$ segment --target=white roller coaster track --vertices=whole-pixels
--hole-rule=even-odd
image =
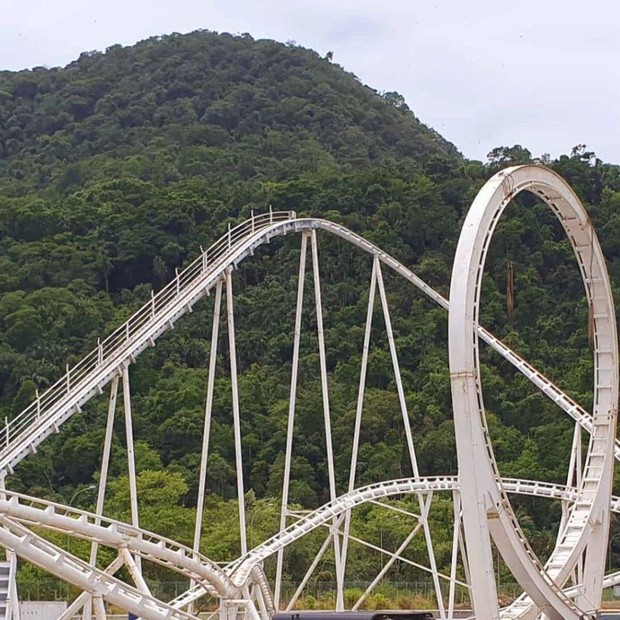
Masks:
[[[252,569],[283,548],[333,519],[354,508],[379,498],[413,494],[460,490],[458,477],[454,476],[413,478],[387,481],[366,486],[340,496],[335,500],[312,512],[235,561],[226,567],[226,572],[230,574],[234,583],[239,587],[246,582]],[[503,487],[509,493],[574,502],[578,493],[577,489],[556,484],[520,479],[502,479]],[[620,498],[613,497],[610,507],[616,513],[620,507]]]
[[[568,184],[552,171],[538,166],[517,166],[498,173],[480,191],[468,213],[457,245],[450,291],[449,336],[450,367],[464,525],[475,613],[492,619],[500,618],[493,576],[491,534],[506,563],[531,600],[524,598],[503,615],[509,619],[543,612],[554,620],[576,620],[587,615],[593,617],[600,606],[609,520],[609,498],[611,491],[618,396],[618,348],[613,300],[603,255],[586,211]],[[527,542],[503,489],[487,429],[481,387],[476,327],[478,321],[483,272],[487,250],[499,218],[510,201],[523,190],[529,190],[546,202],[559,219],[575,252],[593,317],[595,374],[592,431],[578,494],[551,555],[543,569]],[[583,594],[575,605],[561,590],[585,552],[583,567]]]
[[[235,266],[272,238],[292,232],[321,229],[342,238],[379,259],[384,264],[413,284],[430,298],[444,308],[449,309],[449,302],[401,263],[358,235],[341,225],[317,218],[296,219],[293,212],[275,212],[266,216],[258,216],[232,229],[155,296],[76,365],[17,416],[8,421],[0,433],[0,470],[12,472],[14,466],[27,455],[36,452],[36,448],[46,437],[55,432],[93,396],[100,393],[110,380],[121,373],[123,367],[132,361],[169,329],[203,297],[208,294],[227,270]],[[518,370],[589,433],[593,431],[592,416],[546,377],[480,325],[477,329],[481,338]],[[615,441],[615,458],[620,461],[620,441]]]
[[[198,554],[188,547],[152,532],[118,521],[52,502],[39,499],[5,490],[4,494],[8,499],[0,500],[0,514],[39,527],[73,533],[77,536],[113,548],[124,548],[144,558],[172,569],[187,578],[197,580],[200,585],[212,595],[222,597],[232,597],[236,592],[235,586],[220,567],[202,554]]]
[[[192,550],[155,533],[75,508],[10,491],[5,491],[6,498],[0,501],[1,522],[10,530],[18,529],[14,522],[64,533],[89,541],[96,541],[105,546],[119,550],[126,548],[146,559],[167,567],[185,577],[202,581],[201,585],[195,587],[170,604],[170,608],[182,608],[208,593],[215,597],[239,598],[253,571],[260,568],[263,561],[288,545],[350,510],[377,499],[410,494],[453,491],[459,491],[458,476],[442,476],[392,480],[366,486],[341,496],[307,515],[224,568],[220,568],[202,555],[196,557]],[[503,478],[503,487],[509,493],[574,502],[578,495],[577,489],[562,485],[537,481]],[[78,558],[44,540],[39,536],[19,527],[19,533],[37,541],[37,545],[67,562],[84,566]],[[609,507],[613,512],[620,513],[620,497],[613,496]],[[620,582],[620,572],[607,577],[606,587]],[[142,596],[134,588],[128,587],[134,598]],[[103,578],[103,571],[94,569],[94,575],[99,579]],[[26,549],[24,555],[37,564],[36,555],[29,556]],[[267,601],[269,609],[273,609],[271,601]],[[112,578],[109,583],[117,584],[116,580]],[[73,584],[79,586],[77,579]]]
[[[433,491],[462,489],[467,552],[474,553],[473,601],[479,618],[499,617],[486,543],[476,555],[476,538],[486,531],[489,507],[493,512],[488,529],[501,522],[503,526],[494,537],[508,565],[529,595],[502,612],[503,618],[531,618],[543,611],[550,617],[578,618],[600,593],[608,519],[611,480],[606,450],[620,460],[620,444],[609,431],[615,423],[615,409],[609,405],[617,402],[617,372],[613,310],[608,293],[608,283],[600,248],[579,203],[565,184],[555,185],[548,180],[558,178],[540,167],[514,167],[489,182],[477,199],[465,227],[465,239],[460,242],[459,264],[477,275],[473,284],[464,276],[460,285],[471,290],[451,294],[455,307],[399,262],[369,242],[339,224],[316,218],[297,219],[293,212],[280,212],[254,217],[229,231],[105,340],[0,431],[0,472],[11,473],[17,464],[81,408],[85,403],[113,380],[110,409],[112,417],[119,377],[123,378],[126,415],[131,418],[128,390],[128,366],[215,287],[217,313],[225,278],[229,322],[232,318],[231,270],[271,238],[293,232],[303,233],[300,283],[305,265],[306,234],[311,233],[317,316],[322,317],[315,230],[322,230],[340,237],[374,257],[371,291],[379,283],[405,427],[410,434],[379,263],[388,266],[449,312],[452,338],[458,318],[467,320],[462,334],[475,333],[507,360],[592,436],[583,477],[576,488],[525,481],[502,481],[497,474],[485,426],[480,387],[476,375],[477,345],[465,371],[475,407],[482,434],[475,441],[477,466],[491,468],[479,479],[470,466],[463,479],[463,437],[473,438],[462,427],[463,411],[457,417],[461,482],[456,486],[454,478],[416,479],[383,483],[335,497],[332,483],[332,502],[286,529],[283,525],[278,535],[222,570],[201,554],[138,528],[135,476],[130,470],[133,526],[116,523],[99,515],[79,513],[69,508],[38,501],[45,509],[24,505],[35,500],[6,491],[9,500],[0,500],[0,513],[5,529],[0,529],[0,542],[33,562],[45,567],[89,593],[124,607],[146,618],[193,617],[170,615],[208,592],[242,608],[252,617],[257,617],[254,599],[267,617],[275,607],[259,562],[330,519],[334,532],[344,521],[343,550],[336,552],[336,569],[341,595],[345,561],[350,509],[368,500],[406,492],[418,494],[422,515]],[[477,323],[477,303],[484,256],[498,217],[509,200],[522,189],[531,189],[553,208],[567,231],[576,252],[594,312],[597,374],[595,408],[593,417],[544,376]],[[25,529],[25,522],[60,530],[126,551],[123,556],[130,570],[133,562],[126,552],[168,566],[199,584],[167,605],[93,567],[95,549],[89,566]],[[505,494],[512,491],[560,499],[569,506],[555,550],[545,568],[540,566],[520,531]],[[589,540],[594,541],[598,558],[592,553],[585,558],[583,584],[563,588]],[[325,424],[329,428],[324,344],[319,326]],[[233,392],[238,473],[240,469],[239,405]],[[250,576],[263,594],[250,601],[246,584]],[[451,346],[451,356],[467,357],[463,340]],[[432,568],[434,561],[428,527],[422,518]],[[239,505],[243,549],[245,545],[245,513]],[[463,377],[451,358],[453,383]],[[491,594],[480,594],[482,583],[493,586]],[[212,391],[214,355],[212,350],[209,387]],[[414,474],[417,467],[412,443],[410,449]],[[239,497],[243,497],[243,479],[238,477]],[[203,445],[202,485],[207,451]],[[300,317],[301,291],[298,296],[297,323]],[[298,348],[299,326],[296,322],[295,343]],[[328,436],[328,463],[331,457],[331,440]],[[277,576],[275,606],[280,596]],[[100,486],[99,514],[104,503]],[[480,527],[472,539],[473,522]],[[475,240],[465,248],[471,231]],[[577,434],[572,448],[580,450]],[[362,366],[367,363],[367,341]],[[339,545],[339,536],[333,535],[334,546]],[[213,342],[217,341],[217,314]],[[439,594],[441,616],[446,617]],[[196,542],[201,533],[197,519]]]
[[[177,620],[196,620],[196,617],[159,600],[148,593],[131,586],[109,574],[70,554],[31,531],[24,526],[4,516],[0,516],[0,544],[31,562],[48,570],[53,567],[52,571],[54,575],[63,579],[93,596],[98,596],[109,602],[129,611],[138,616],[160,620],[172,619]]]

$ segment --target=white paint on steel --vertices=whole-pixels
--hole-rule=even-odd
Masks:
[[[0,500],[0,514],[25,523],[72,534],[80,538],[118,549],[125,547],[134,554],[169,568],[199,582],[201,588],[216,596],[230,596],[237,591],[224,570],[206,557],[181,544],[143,529],[115,520],[51,502],[7,491],[8,500]]]
[[[370,283],[361,363],[356,408],[349,475],[348,492],[352,492],[355,488],[355,484],[357,472],[357,465],[365,390],[372,324],[373,313],[376,290],[377,272],[379,265],[376,255],[373,260]],[[344,572],[347,557],[351,519],[351,513],[347,512],[345,516],[341,555],[341,568]]]
[[[84,607],[84,617],[88,614],[90,618],[92,615],[92,609],[90,606],[92,603],[92,598],[89,592],[82,592],[67,608],[57,620],[73,620],[73,619],[82,607]],[[120,556],[117,556],[104,570],[105,573],[113,575],[124,566],[124,562]]]
[[[355,490],[303,516],[301,520],[291,525],[226,567],[225,571],[227,578],[232,575],[236,584],[244,583],[255,568],[261,565],[264,560],[311,532],[356,507],[380,498],[419,493],[451,492],[459,494],[459,482],[457,476],[442,476],[393,480],[366,486]],[[544,498],[573,502],[577,496],[577,490],[559,484],[517,479],[503,479],[503,485],[506,492]],[[327,537],[287,607],[287,612],[292,608],[329,545],[331,537],[331,533]],[[171,601],[171,605],[181,608],[204,596],[204,589],[195,586]],[[469,570],[466,556],[463,552],[462,540],[459,535],[459,547],[467,578],[469,582]],[[611,500],[610,507],[613,512],[620,513],[620,497],[613,496]],[[620,582],[620,572],[607,579],[605,587]],[[576,592],[569,588],[566,592]]]
[[[313,269],[315,273],[315,300],[318,316],[322,317],[318,271],[318,256],[316,246],[316,230],[323,229],[344,239],[374,256],[373,269],[380,276],[379,262],[383,263],[412,283],[437,303],[447,309],[448,302],[405,267],[370,243],[341,226],[324,220],[312,219],[297,220],[293,212],[279,213],[270,213],[266,216],[255,217],[233,229],[204,253],[186,269],[177,274],[176,278],[107,339],[98,343],[97,349],[75,367],[68,370],[65,376],[44,393],[38,396],[34,403],[1,430],[0,469],[11,473],[13,466],[17,463],[51,433],[57,431],[60,425],[80,409],[81,405],[96,393],[100,392],[107,382],[121,374],[127,383],[127,389],[122,390],[129,395],[127,367],[144,349],[155,344],[158,337],[173,326],[176,320],[191,310],[193,305],[219,282],[220,290],[222,277],[230,278],[230,270],[246,257],[254,253],[255,249],[275,236],[296,232],[310,233],[313,252]],[[594,418],[563,393],[547,379],[474,321],[472,325],[472,335],[476,333],[503,357],[509,361],[545,394],[555,402],[582,427],[593,435],[582,483],[577,490],[564,489],[563,499],[567,501],[569,497],[576,502],[574,508],[567,513],[565,530],[547,568],[562,584],[566,577],[564,567],[577,562],[565,561],[558,549],[567,547],[567,541],[572,544],[572,557],[579,557],[583,548],[585,536],[576,542],[575,537],[576,513],[584,513],[584,502],[597,507],[588,513],[594,524],[590,533],[594,551],[587,554],[585,566],[584,581],[580,588],[581,597],[577,601],[592,600],[592,593],[600,592],[602,573],[597,566],[604,561],[606,529],[608,510],[600,498],[604,496],[605,475],[601,475],[593,485],[590,474],[596,473],[596,463],[606,459],[603,446],[609,444],[617,459],[620,455],[620,447],[616,441],[615,447],[610,437],[605,445],[604,431],[597,415],[607,402],[616,402],[612,393],[607,400],[598,398]],[[578,256],[588,292],[594,303],[605,290],[605,283],[598,273],[589,274],[587,261],[580,260],[590,254],[596,259],[595,270],[603,259],[588,222],[577,222],[578,218],[565,218],[562,210],[564,198],[543,190],[538,192],[552,207],[569,233],[573,233]],[[326,543],[333,537],[338,583],[338,608],[342,608],[342,599],[349,528],[350,508],[345,507],[343,512],[331,513],[332,527]],[[612,332],[606,327],[614,313],[604,311],[595,313],[595,339],[597,355],[597,394],[604,391],[609,383],[609,377],[604,375],[610,368],[610,358],[615,360],[616,350],[608,350],[601,343],[615,334],[615,323]],[[328,464],[332,456],[330,468],[330,494],[334,503],[340,499],[335,497],[333,454],[330,444],[331,438],[327,392],[327,379],[322,325],[319,326],[319,350],[321,362],[321,379],[326,420],[326,440],[328,447]],[[566,600],[560,588],[542,570],[538,590],[534,594],[539,605],[543,599],[557,597],[555,603],[570,615],[574,610],[571,603]],[[256,598],[262,614],[263,608],[272,610],[273,606],[266,580],[258,564],[253,564],[248,573],[260,587],[260,594],[251,594],[252,600]],[[230,598],[232,592],[222,585],[226,583],[220,571],[206,587],[222,596]],[[515,555],[512,567],[519,563],[518,545],[504,532],[500,531],[498,537],[503,540],[504,552]],[[174,606],[184,606],[206,591],[201,587],[195,587],[176,599]],[[408,431],[407,438],[416,483],[420,482],[412,439]],[[461,537],[455,533],[466,573],[469,573],[468,559],[463,553]],[[339,526],[345,518],[344,536],[346,541],[340,552],[338,546],[340,533]],[[543,494],[551,487],[543,485],[532,487],[517,483],[523,489],[535,488],[537,494]],[[589,235],[584,245],[583,230],[575,229],[580,223],[586,227]],[[432,483],[427,489],[417,488],[411,492],[419,494],[432,492]],[[498,516],[505,519],[509,512],[502,503]],[[240,433],[235,434],[235,450],[240,454]],[[141,555],[158,562],[156,557],[136,551],[131,551],[137,553],[138,562]],[[283,502],[282,515],[286,524],[287,502]],[[257,609],[245,606],[246,613],[257,614]],[[228,307],[232,310],[232,288],[226,287],[231,298]],[[434,559],[431,546],[427,545],[432,565]],[[281,558],[281,552],[288,542],[278,547],[278,554]],[[400,377],[396,359],[395,366],[398,384]],[[530,179],[523,182],[530,188],[534,186]],[[543,169],[529,166],[534,174]],[[379,290],[385,298],[385,292],[381,281]],[[363,387],[360,380],[360,397],[363,401]],[[523,600],[523,610],[529,605],[529,600]],[[395,348],[391,346],[393,362],[395,358]],[[456,545],[453,540],[452,553],[456,554]],[[352,458],[352,465],[357,457],[355,449]],[[425,511],[422,503],[421,516],[423,521]],[[231,344],[234,350],[234,325]],[[554,562],[563,562],[561,567],[554,566]],[[508,194],[516,188],[505,188]],[[208,446],[202,456],[206,460]],[[367,492],[360,501],[367,501]],[[512,608],[515,612],[518,616],[522,611]],[[371,326],[367,320],[367,335]],[[525,569],[526,580],[531,578]],[[451,589],[456,582],[451,578]],[[449,600],[449,611],[454,606]],[[296,372],[290,381],[296,381]],[[130,412],[130,403],[124,409]],[[194,549],[192,557],[198,559]],[[505,484],[503,490],[509,489],[509,485]],[[291,528],[281,528],[284,533]],[[251,591],[244,584],[249,596]],[[503,497],[501,489],[496,492]],[[598,306],[605,305],[599,300]],[[244,516],[240,513],[240,523]],[[586,527],[582,527],[580,531],[586,531]],[[251,551],[243,559],[252,555]],[[539,183],[538,189],[545,186]],[[597,517],[600,525],[596,525]],[[362,369],[361,376],[366,372]]]
[[[403,560],[402,555],[422,527],[422,522],[419,522],[412,530],[394,552],[389,554],[390,556],[381,569],[352,607],[352,611],[358,610],[363,603],[388,572],[396,561]],[[426,504],[423,517],[426,523],[428,515],[428,510],[431,505],[430,499]],[[439,579],[438,573],[431,573],[434,578]],[[350,511],[347,511],[346,515],[350,515]],[[381,552],[385,552],[382,548]]]
[[[408,410],[404,391],[395,341],[393,333],[386,292],[380,265],[377,261],[377,270],[376,274],[378,287],[385,324],[386,333],[388,341],[403,423],[412,471],[414,478],[419,478],[420,474],[415,449]],[[421,521],[423,529],[432,572],[436,601],[441,619],[445,620],[445,610],[442,591],[437,572],[436,562],[430,529],[427,518],[431,497],[426,498],[421,494],[417,494],[418,505],[420,509]]]
[[[229,358],[231,379],[234,445],[237,485],[237,493],[241,554],[247,553],[247,539],[244,484],[241,429],[238,384],[236,348],[236,338],[234,322],[234,313],[232,279],[232,269],[230,266],[226,271],[226,291],[227,323],[229,343]]]
[[[448,600],[448,617],[452,619],[455,607],[456,584],[457,566],[462,519],[462,510],[461,506],[460,493],[453,491],[453,513],[454,517],[453,526],[452,552],[451,556],[449,589]]]
[[[406,267],[373,244],[341,225],[321,219],[295,219],[295,212],[285,212],[256,217],[232,230],[234,242],[228,251],[228,235],[222,238],[180,273],[180,288],[178,294],[175,279],[70,371],[72,379],[70,391],[66,390],[66,377],[59,380],[21,413],[0,430],[0,470],[11,471],[20,460],[32,452],[41,441],[54,432],[86,402],[97,393],[120,371],[125,361],[133,359],[150,346],[200,299],[209,293],[230,265],[237,265],[274,237],[293,232],[301,232],[321,229],[344,239],[364,251],[379,258],[381,262],[410,282],[437,304],[448,310],[449,302]],[[481,326],[476,326],[479,336],[526,377],[588,432],[593,433],[592,416],[543,375]],[[620,441],[615,442],[615,458],[620,461]]]
[[[118,391],[119,379],[118,374],[112,381],[109,400],[105,434],[97,497],[95,512],[98,515],[102,515],[104,506],[112,444],[115,413]],[[96,565],[98,548],[97,543],[93,541],[90,553],[90,565]]]
[[[210,247],[205,254],[194,261],[173,280],[84,358],[23,411],[0,430],[2,449],[0,453],[0,469],[11,472],[14,465],[30,453],[41,441],[54,432],[69,418],[80,410],[81,406],[102,389],[121,368],[123,364],[133,359],[148,347],[180,317],[190,310],[195,303],[206,294],[223,272],[222,265],[227,266],[239,254],[238,250],[249,246],[268,229],[273,230],[279,220],[290,222],[296,215],[291,212],[260,215],[236,227]]]
[[[301,335],[301,327],[304,293],[308,232],[303,232],[302,237],[299,266],[293,345],[293,352],[291,368],[291,376],[285,452],[280,517],[280,530],[285,529],[287,521],[287,517],[293,441],[298,377],[300,343]],[[275,608],[279,608],[284,554],[284,550],[280,550],[277,556],[274,595]]]
[[[150,590],[143,577],[136,561],[126,546],[124,546],[119,548],[119,554],[123,561],[135,585],[139,590],[148,594],[151,594]]]
[[[111,452],[119,382],[120,378],[118,372],[112,380],[111,384],[107,418],[99,480],[95,512],[98,516],[103,514]],[[78,606],[73,613],[75,614],[82,606],[84,609],[83,616],[84,620],[90,620],[92,616],[93,600],[88,592],[84,592],[78,599],[79,601]],[[90,557],[89,562],[91,566],[96,566],[98,553],[98,543],[94,539],[91,543]],[[98,342],[98,357],[101,350],[100,342]],[[122,560],[118,559],[119,567],[122,566]],[[74,606],[70,605],[69,610],[72,611]],[[100,520],[94,520],[99,525]],[[97,362],[100,363],[100,357]]]
[[[330,499],[334,500],[337,495],[336,491],[334,458],[333,453],[328,383],[326,354],[325,350],[323,316],[317,241],[316,230],[312,229],[310,238],[315,300],[315,304],[319,357],[324,425]],[[344,591],[343,572],[341,566],[340,538],[334,521],[332,532],[332,538],[334,546],[335,567],[337,583],[336,602],[336,610],[341,612],[344,608]]]
[[[134,527],[139,527],[138,497],[133,434],[133,421],[131,407],[131,400],[129,374],[129,364],[125,363],[122,368],[123,403],[127,449],[127,455],[130,503],[131,513],[131,522]],[[137,562],[137,568],[141,571],[141,561],[138,557]]]
[[[96,619],[99,620],[107,620],[107,616],[105,608],[103,601],[103,596],[99,594],[93,595],[93,603],[95,611]]]
[[[408,478],[381,482],[362,487],[352,492],[341,495],[337,499],[306,515],[301,519],[275,535],[263,544],[249,551],[247,555],[236,560],[226,567],[226,571],[237,585],[244,582],[253,565],[260,563],[284,547],[349,510],[375,499],[400,495],[460,490],[458,478],[454,476],[438,476],[432,477]],[[562,485],[529,480],[503,479],[503,487],[507,492],[561,500],[562,499],[575,500],[578,493],[576,489],[570,489]],[[613,497],[611,506],[614,511],[620,510],[620,498]]]
[[[213,401],[218,340],[219,336],[219,325],[221,310],[222,290],[223,280],[219,279],[216,285],[210,352],[207,385],[207,392],[205,406],[205,414],[199,475],[199,483],[194,534],[193,551],[199,555],[200,549],[206,487],[206,483]],[[196,584],[192,580],[191,587]]]
[[[567,620],[594,614],[600,600],[605,557],[604,548],[608,530],[618,389],[617,337],[612,297],[603,255],[585,210],[566,182],[553,172],[540,166],[517,166],[498,173],[479,192],[466,218],[456,250],[450,291],[449,336],[449,355],[464,527],[471,578],[473,604],[477,614],[486,618],[499,618],[491,551],[491,535],[511,571],[539,610],[552,619]],[[593,306],[595,376],[592,432],[582,480],[573,510],[569,514],[563,533],[545,567],[540,566],[521,530],[502,486],[487,429],[480,380],[477,331],[482,277],[486,254],[497,222],[510,200],[522,190],[529,190],[546,202],[558,217],[576,254],[589,302]],[[595,608],[579,609],[560,590],[584,552],[587,541],[588,546],[584,571],[584,592]],[[506,617],[517,617],[526,612],[520,609],[507,612]]]
[[[284,611],[289,611],[294,608],[297,601],[301,595],[309,580],[325,554],[330,545],[332,539],[330,531],[321,546],[318,552],[315,556],[301,581],[296,590],[293,596],[288,603]]]
[[[191,549],[153,533],[95,514],[6,490],[7,499],[0,500],[0,514],[16,521],[70,534],[86,540],[96,540],[99,544],[118,549],[125,547],[133,553],[172,569],[187,577],[202,582],[195,589],[197,599],[207,591],[215,596],[229,598],[236,595],[254,569],[265,559],[320,526],[356,507],[376,499],[408,494],[458,491],[459,484],[457,476],[400,479],[366,486],[344,495],[314,511],[225,568],[221,568],[202,555],[198,555]],[[526,480],[504,479],[504,487],[508,492],[574,502],[578,490],[561,485]],[[620,514],[620,497],[613,497],[610,509]]]
[[[138,616],[152,620],[196,620],[196,617],[175,608],[127,584],[97,568],[91,566],[86,562],[68,553],[19,524],[4,516],[0,516],[0,544],[15,551],[19,556],[42,568],[48,569],[53,562],[53,571],[56,576],[91,594],[95,603],[103,597],[107,601],[131,612]]]
[[[21,619],[21,611],[17,587],[16,572],[17,574],[17,557],[14,551],[7,549],[6,551],[6,555],[8,562],[8,573],[7,577],[8,581],[7,586],[5,615],[6,619],[19,620]]]

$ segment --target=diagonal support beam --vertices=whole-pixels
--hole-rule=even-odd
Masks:
[[[63,613],[57,620],[72,620],[77,613],[84,607],[86,609],[91,602],[92,597],[89,592],[82,592]],[[114,575],[124,564],[124,563],[121,557],[117,556],[104,570],[105,574]]]
[[[292,454],[296,401],[299,363],[299,356],[305,277],[307,250],[307,244],[309,233],[305,232],[302,235],[299,269],[295,318],[292,365],[291,366],[291,378],[286,442],[280,518],[280,530],[286,529],[288,504],[291,470]],[[280,549],[277,554],[274,599],[275,608],[279,610],[284,554],[284,549]]]
[[[368,361],[374,304],[376,289],[378,261],[375,257],[372,266],[364,336],[356,410],[348,487],[348,492],[354,491],[357,471],[357,463],[359,448],[360,436]],[[349,510],[345,517],[341,555],[341,571],[340,580],[344,583],[351,521],[351,514]]]
[[[414,478],[419,479],[420,475],[406,401],[392,326],[387,298],[381,269],[378,257],[374,257],[377,271],[377,280],[393,367],[402,417],[411,463]],[[420,508],[423,528],[436,596],[439,614],[442,620],[446,618],[442,591],[437,572],[437,567],[431,533],[427,518],[428,511],[427,502],[430,506],[431,497],[426,498],[419,492],[417,497]]]
[[[133,425],[131,403],[131,399],[129,375],[129,363],[123,365],[122,373],[123,395],[123,403],[125,423],[127,450],[128,472],[129,480],[132,526],[139,527],[138,497],[134,447]],[[137,556],[136,561],[139,570],[141,570],[141,558]]]
[[[375,577],[364,592],[352,607],[352,611],[358,610],[363,603],[377,585],[387,573],[392,566],[400,557],[422,527],[422,523],[418,523],[412,530],[390,558],[388,560]]]
[[[199,553],[203,519],[209,449],[215,379],[215,374],[217,359],[217,351],[219,336],[219,328],[221,309],[223,279],[217,281],[214,307],[212,331],[208,373],[204,423],[199,480],[193,548],[195,553]],[[190,583],[190,588],[197,584],[193,579]],[[191,613],[193,609],[193,601],[189,608]]]
[[[323,407],[330,496],[332,502],[337,496],[335,478],[335,469],[333,452],[330,411],[326,356],[324,338],[323,313],[321,291],[316,230],[312,230],[311,237],[312,260],[318,340],[321,381],[321,387]],[[336,568],[337,584],[337,591],[336,610],[341,612],[344,608],[344,592],[343,573],[341,565],[340,540],[338,531],[336,529],[336,519],[334,519],[334,528],[332,532]]]
[[[290,600],[285,610],[287,612],[291,610],[301,595],[310,578],[319,564],[330,545],[332,540],[332,534],[330,530],[321,547],[313,560],[293,596]]]
[[[119,382],[119,377],[117,374],[112,381],[110,393],[102,459],[97,498],[96,507],[95,511],[97,515],[103,515],[104,506],[112,444],[114,423],[115,416]],[[90,554],[90,562],[91,566],[96,566],[99,544],[95,541],[92,542]],[[90,620],[92,613],[91,601],[89,599],[84,605],[84,620]],[[100,520],[96,522],[99,524]]]
[[[237,490],[241,554],[247,554],[247,537],[243,469],[240,414],[238,386],[235,332],[232,279],[232,272],[230,268],[226,274],[226,296],[230,365],[232,394],[233,422],[237,484]]]

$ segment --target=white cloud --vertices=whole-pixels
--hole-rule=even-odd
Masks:
[[[0,69],[64,65],[77,57],[82,50],[103,49],[115,43],[127,45],[152,35],[195,30],[199,28],[236,33],[250,32],[256,38],[291,40],[322,53],[334,51],[334,60],[376,89],[401,91],[418,117],[454,142],[467,157],[483,158],[494,146],[520,143],[536,154],[569,152],[573,145],[584,142],[606,160],[620,163],[620,40],[616,32],[620,17],[620,6],[612,0],[523,0],[506,4],[488,0],[437,0],[433,2],[418,0],[270,0],[257,3],[247,0],[91,0],[22,1],[2,0],[0,7]]]

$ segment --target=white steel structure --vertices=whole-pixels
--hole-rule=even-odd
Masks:
[[[620,499],[610,496],[614,459],[620,459],[620,445],[615,439],[618,381],[617,335],[609,282],[600,247],[582,205],[563,179],[541,166],[515,166],[495,175],[481,190],[468,215],[458,244],[449,302],[406,267],[379,248],[339,224],[316,218],[299,219],[290,211],[257,216],[233,228],[92,351],[0,431],[0,544],[7,549],[8,569],[14,576],[16,556],[39,566],[83,591],[61,617],[106,618],[106,602],[146,619],[196,618],[198,600],[205,596],[216,602],[222,620],[241,614],[253,620],[267,620],[279,609],[292,609],[327,556],[332,557],[336,584],[335,610],[360,609],[373,589],[399,564],[411,565],[429,576],[440,618],[454,618],[458,592],[467,592],[476,618],[592,618],[600,605],[602,588],[620,582],[620,573],[604,575],[610,511],[620,511]],[[593,412],[588,412],[478,323],[480,287],[486,252],[497,221],[509,201],[520,191],[530,190],[554,209],[577,255],[594,323],[595,396]],[[132,420],[130,369],[138,356],[213,290],[215,295],[194,539],[189,547],[140,528]],[[274,237],[294,233],[302,236],[293,330],[291,374],[279,530],[272,538],[254,546],[247,534],[242,426],[243,406],[238,392],[233,276],[236,267]],[[449,312],[450,367],[459,470],[459,476],[425,477],[419,468],[382,269],[388,268]],[[486,426],[478,359],[478,339],[487,343],[575,421],[575,431],[565,485],[500,477]],[[333,442],[317,231],[338,236],[372,257],[366,321],[346,489],[337,489],[336,455],[342,448]],[[5,488],[16,465],[110,384],[109,405],[95,514],[15,493]],[[202,553],[201,542],[210,448],[222,300],[226,302],[232,418],[241,556],[217,564]],[[377,294],[387,337],[411,477],[359,487],[357,478],[374,308]],[[290,504],[306,269],[312,272],[329,502],[313,511],[294,511]],[[534,556],[511,508],[508,493],[558,500],[563,508],[556,546],[544,565]],[[126,434],[131,524],[121,523],[103,514],[119,388],[122,392]],[[387,551],[381,541],[366,540],[356,533],[352,516],[356,508],[370,504],[411,518],[411,527],[398,546]],[[354,547],[372,549],[386,557],[380,571],[355,602],[345,601],[348,561]],[[285,596],[283,586],[286,554],[297,541],[324,528],[324,540],[293,595]],[[141,570],[145,562],[161,565],[188,581],[188,589],[171,601],[154,597]],[[447,567],[438,563],[431,516],[436,496],[451,497],[450,561]],[[491,539],[525,593],[506,608],[498,605]],[[43,537],[46,529],[92,542],[89,561],[79,558]],[[12,585],[0,603],[10,617],[17,617],[17,595]],[[105,568],[96,567],[99,547],[113,548],[117,557]],[[424,541],[424,557],[407,552],[418,538]],[[416,504],[397,504],[387,498],[413,496]],[[583,429],[591,435],[586,453],[581,455]],[[132,585],[115,576],[122,567],[131,576]]]
[[[584,611],[594,614],[599,606],[609,523],[609,500],[613,475],[613,456],[618,400],[618,348],[615,317],[611,288],[602,252],[588,216],[580,201],[565,181],[549,170],[538,166],[519,166],[500,172],[487,183],[474,200],[462,229],[455,257],[450,294],[449,335],[450,367],[465,532],[475,610],[484,609],[489,618],[499,618],[493,575],[490,535],[494,540],[507,564],[528,595],[515,604],[512,616],[526,614],[528,608],[543,609],[550,618],[565,619],[582,617]],[[477,326],[485,258],[497,221],[512,198],[524,189],[533,192],[548,204],[560,221],[575,252],[593,317],[595,378],[591,437],[578,486],[578,495],[563,524],[554,550],[544,567],[539,565],[520,528],[502,485],[486,425],[479,366]],[[560,590],[578,564],[582,563],[583,585],[581,595],[574,602]]]

